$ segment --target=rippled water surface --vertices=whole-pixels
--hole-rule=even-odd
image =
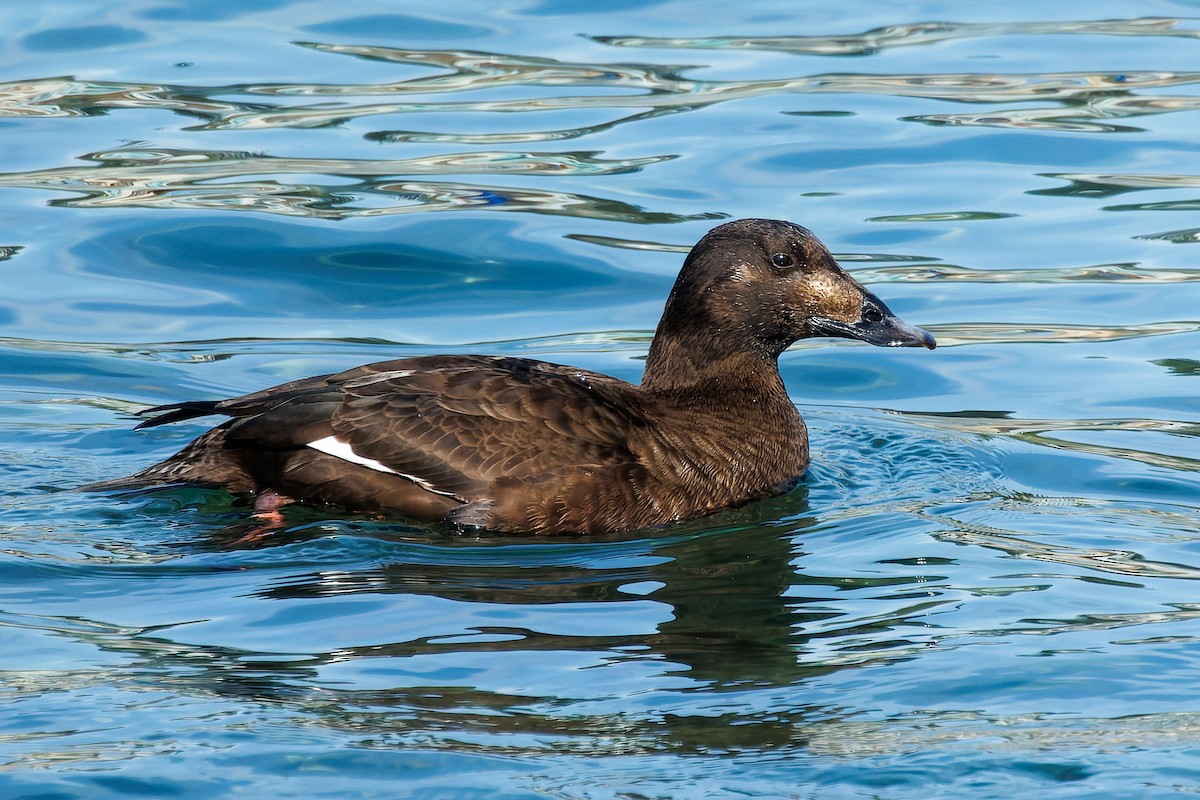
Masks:
[[[0,5],[0,635],[0,798],[769,798],[1156,797],[1197,792],[1200,773],[1200,2],[752,3],[659,0],[490,2],[57,0]],[[225,396],[389,356],[440,352],[516,353],[637,379],[659,311],[686,248],[720,219],[785,217],[809,226],[901,315],[937,334],[938,351],[883,350],[845,341],[804,341],[782,357],[782,372],[811,429],[816,462],[804,485],[783,497],[660,530],[598,538],[468,538],[449,530],[290,508],[283,531],[250,541],[248,511],[218,491],[172,490],[124,498],[63,491],[151,463],[199,433],[197,423],[133,432],[131,413],[150,404]]]

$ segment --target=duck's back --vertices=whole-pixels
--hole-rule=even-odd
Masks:
[[[216,413],[233,417],[162,463],[100,488],[120,488],[175,482],[226,486],[236,492],[254,494],[269,490],[289,498],[359,510],[389,512],[502,531],[599,531],[646,527],[732,505],[780,490],[778,484],[799,474],[808,455],[801,422],[789,402],[785,423],[799,423],[800,441],[792,424],[754,441],[762,425],[746,428],[745,412],[728,403],[650,394],[624,381],[588,371],[526,359],[479,356],[433,356],[378,362],[340,373],[304,379],[224,401],[166,406],[146,426]]]

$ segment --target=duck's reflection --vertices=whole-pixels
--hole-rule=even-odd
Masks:
[[[187,629],[144,632],[134,637],[100,637],[100,646],[138,653],[148,675],[169,675],[173,686],[185,681],[195,692],[301,708],[322,725],[402,742],[417,734],[447,745],[509,750],[570,741],[573,748],[707,752],[803,745],[805,724],[844,718],[839,710],[790,702],[779,708],[766,701],[773,687],[789,687],[840,669],[841,665],[807,657],[808,621],[838,616],[837,610],[792,596],[793,587],[806,583],[804,594],[827,600],[840,589],[840,577],[798,579],[799,538],[812,526],[802,489],[789,495],[647,535],[606,539],[463,539],[382,525],[355,527],[364,545],[389,556],[366,569],[316,569],[274,578],[253,593],[255,601],[318,601],[349,595],[373,596],[395,606],[397,615],[437,597],[469,610],[459,631],[447,635],[446,625],[405,621],[406,640],[388,642],[386,631],[374,631],[348,647],[318,621],[288,623],[311,627],[312,652],[285,656],[188,643]],[[303,549],[330,535],[329,521],[302,524],[247,546]],[[211,548],[246,539],[240,524],[213,535]],[[538,743],[526,745],[496,736],[520,732]]]
[[[509,607],[511,624],[472,630],[447,641],[441,636],[389,645],[339,649],[339,657],[409,656],[439,652],[555,650],[602,650],[616,659],[654,660],[664,664],[664,671],[686,673],[689,680],[707,686],[784,685],[807,672],[798,665],[795,647],[797,613],[785,595],[793,580],[793,532],[810,524],[796,508],[804,506],[802,492],[784,499],[790,513],[787,525],[762,523],[770,512],[762,503],[641,538],[583,539],[507,539],[429,542],[409,541],[391,551],[394,558],[376,568],[353,571],[313,571],[263,588],[257,596],[282,600],[362,593],[429,595],[462,603]],[[554,625],[539,630],[540,608],[573,604],[612,604],[612,613],[579,614],[578,629],[567,629],[557,614]],[[657,613],[638,613],[636,623],[622,609],[626,604],[658,605]],[[645,627],[646,616],[654,617],[653,630]]]

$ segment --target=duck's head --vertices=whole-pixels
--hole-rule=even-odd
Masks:
[[[796,340],[825,336],[858,339],[877,346],[934,348],[937,342],[927,331],[902,321],[878,298],[841,268],[826,247],[808,230],[791,222],[760,219],[742,219],[718,226],[705,235],[690,252],[670,296],[656,338],[677,339],[702,334],[722,350],[731,347],[773,359]]]

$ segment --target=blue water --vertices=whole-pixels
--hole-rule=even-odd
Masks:
[[[198,0],[56,1],[0,4],[0,599],[0,798],[759,798],[1168,797],[1200,788],[1200,46],[1200,2],[751,3],[663,0],[410,3]],[[783,375],[812,432],[815,462],[806,484],[786,496],[657,531],[594,538],[469,538],[436,528],[290,508],[284,531],[249,542],[247,510],[220,492],[177,490],[123,498],[63,491],[139,468],[174,451],[204,428],[194,423],[134,432],[131,413],[149,404],[225,396],[386,357],[441,352],[521,354],[635,379],[683,251],[719,219],[785,217],[810,227],[899,314],[938,336],[938,351],[885,350],[845,341],[803,341],[781,359]]]

